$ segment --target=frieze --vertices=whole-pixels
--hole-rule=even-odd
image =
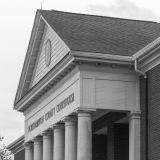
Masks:
[[[54,116],[57,111],[57,113],[59,112],[63,109],[69,105],[73,102],[74,102],[74,93],[73,93],[70,95],[62,101],[55,107],[51,109],[51,110],[46,113],[41,117],[35,121],[35,122],[30,125],[29,124],[28,131],[29,132],[30,132],[41,125],[42,124],[53,116]]]

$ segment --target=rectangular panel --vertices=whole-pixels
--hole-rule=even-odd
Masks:
[[[137,86],[136,82],[115,81],[104,80],[96,80],[95,94],[96,100],[95,99],[96,107],[96,108],[115,109],[119,109],[119,110],[123,109],[129,110],[134,109],[138,109],[137,102],[137,98],[136,94],[137,94],[136,88],[137,90]]]
[[[82,105],[93,105],[93,79],[82,78]]]

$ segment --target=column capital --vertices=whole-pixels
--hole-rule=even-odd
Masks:
[[[76,126],[77,124],[78,118],[76,117],[70,116],[66,116],[61,119],[61,120],[65,122],[65,126]]]
[[[33,143],[31,142],[24,142],[23,145],[25,148],[26,149],[31,149],[33,147]]]
[[[92,113],[96,111],[96,109],[92,108],[87,108],[79,107],[75,109],[74,112],[79,113]]]
[[[55,124],[54,124],[49,127],[54,130],[57,129],[64,129],[64,124],[60,123],[62,124],[57,124],[59,123]]]
[[[40,133],[40,135],[45,136],[52,136],[53,135],[53,131],[50,129],[51,130],[47,130]]]
[[[61,121],[68,122],[77,122],[78,120],[78,118],[76,117],[70,116],[66,116],[62,118]]]
[[[131,111],[126,115],[130,118],[128,119],[140,119],[141,113],[141,111]]]
[[[42,142],[43,140],[41,136],[36,136],[38,137],[35,137],[31,140],[34,142]]]

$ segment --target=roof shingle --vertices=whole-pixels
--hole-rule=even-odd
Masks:
[[[53,10],[53,11],[42,10],[38,10],[47,22],[66,44],[71,50],[76,51],[80,51],[98,53],[110,54],[126,56],[131,56],[144,47],[160,36],[160,24],[155,22],[144,21],[115,18],[108,17],[102,16],[89,15],[73,13],[63,12]]]

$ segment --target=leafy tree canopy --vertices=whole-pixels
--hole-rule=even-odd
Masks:
[[[0,136],[0,160],[11,160],[12,155],[10,151],[8,151],[8,150],[2,141],[3,141],[4,137],[2,136]]]

